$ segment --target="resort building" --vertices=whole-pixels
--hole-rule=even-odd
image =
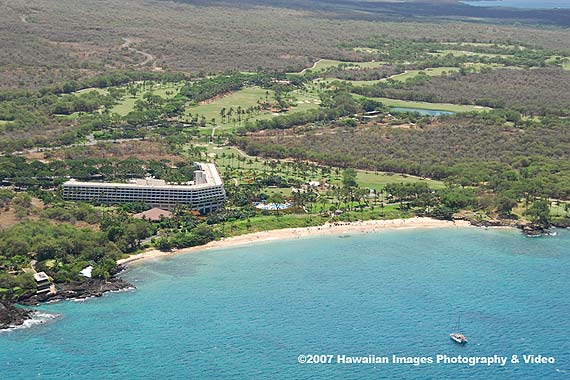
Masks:
[[[48,275],[44,272],[37,272],[39,273],[34,273],[34,278],[36,282],[37,290],[37,294],[46,293],[50,292],[52,283]]]
[[[155,207],[168,210],[178,205],[186,205],[195,210],[206,213],[216,210],[222,205],[226,197],[223,183],[215,165],[207,163],[195,163],[194,182],[187,185],[171,185],[162,180],[150,179],[138,179],[125,183],[80,182],[72,179],[63,184],[63,199],[70,200],[106,204],[143,203],[150,207]]]

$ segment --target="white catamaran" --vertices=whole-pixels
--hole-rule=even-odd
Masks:
[[[450,334],[450,338],[455,342],[459,344],[466,344],[467,342],[468,341],[466,336],[461,333],[457,332],[454,332]],[[460,318],[459,316],[457,325],[456,327],[456,331],[460,331]]]

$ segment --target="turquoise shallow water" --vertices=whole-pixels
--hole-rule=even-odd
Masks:
[[[570,282],[570,233],[562,230],[554,237],[528,239],[516,231],[471,229],[385,231],[377,234],[308,238],[190,254],[139,264],[124,275],[139,288],[135,291],[116,293],[82,303],[68,302],[43,306],[42,310],[60,314],[60,318],[48,324],[0,334],[0,379],[431,379],[570,379]],[[297,364],[299,354],[368,355],[432,356],[439,354],[478,356],[540,354],[556,357],[555,365],[468,366],[464,365],[348,364]],[[464,333],[471,339],[467,346],[458,346],[447,338],[460,314]]]

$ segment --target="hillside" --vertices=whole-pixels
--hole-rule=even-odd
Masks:
[[[98,75],[115,69],[170,70],[197,73],[213,73],[229,70],[255,71],[259,68],[297,71],[320,58],[361,60],[362,54],[338,48],[340,44],[379,35],[401,38],[416,36],[443,41],[471,40],[475,35],[479,41],[513,41],[539,45],[555,51],[570,50],[570,32],[555,26],[559,19],[570,20],[565,11],[516,12],[512,11],[489,11],[462,5],[437,4],[420,2],[414,4],[361,1],[274,1],[246,0],[238,2],[189,0],[185,1],[155,0],[104,0],[94,3],[87,0],[64,0],[53,2],[34,0],[15,0],[8,2],[0,17],[0,86],[4,88],[31,88]],[[532,26],[539,22],[553,25],[549,28]],[[531,15],[542,15],[543,19],[529,20]],[[462,15],[464,9],[474,14]],[[482,23],[484,18],[492,27]]]

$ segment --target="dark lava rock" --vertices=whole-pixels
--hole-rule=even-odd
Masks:
[[[527,224],[520,226],[521,229],[524,234],[531,237],[541,236],[548,233],[548,230],[541,226],[533,224]]]
[[[5,329],[16,326],[22,325],[26,320],[31,318],[33,312],[32,310],[17,308],[11,304],[0,302],[0,329]]]
[[[470,224],[479,227],[494,227],[505,226],[505,222],[501,220],[479,220],[475,221],[470,221]]]
[[[536,237],[545,235],[549,233],[549,229],[544,227],[540,225],[535,224],[526,222],[522,222],[511,219],[495,219],[491,220],[479,220],[475,221],[471,220],[469,224],[479,227],[511,227],[520,229],[525,235],[532,237]]]
[[[561,218],[559,219],[555,219],[552,223],[553,226],[559,228],[570,228],[570,218]]]
[[[88,279],[84,281],[59,284],[56,285],[57,290],[57,294],[46,294],[34,295],[24,300],[21,300],[20,303],[28,305],[36,305],[42,302],[78,298],[99,297],[108,292],[134,288],[134,286],[118,277],[114,277],[108,280],[100,279]]]

